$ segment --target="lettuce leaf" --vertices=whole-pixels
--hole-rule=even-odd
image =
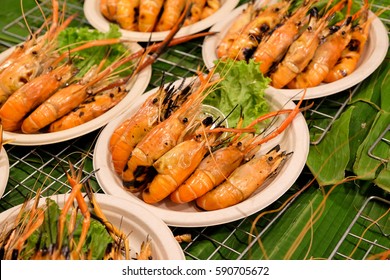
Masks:
[[[107,60],[104,65],[104,68],[111,64],[121,56],[128,50],[123,44],[113,44],[115,45],[99,46],[93,47],[71,54],[70,59],[80,71],[77,75],[77,77],[82,77],[94,65],[98,65],[101,61],[107,57]],[[58,45],[61,53],[66,52],[70,49],[88,42],[96,40],[117,38],[121,38],[121,34],[118,26],[114,24],[110,24],[110,28],[108,32],[104,33],[97,30],[86,27],[69,27],[60,32],[58,39]],[[122,76],[129,75],[132,71],[126,71],[120,75]],[[117,69],[124,69],[124,66]]]
[[[204,102],[206,104],[219,108],[226,116],[230,114],[228,120],[230,127],[235,127],[240,117],[240,108],[236,108],[231,114],[231,112],[238,104],[242,109],[244,120],[244,126],[248,125],[252,120],[268,112],[269,110],[269,105],[264,96],[264,92],[270,81],[270,79],[263,76],[259,69],[259,63],[250,60],[248,63],[244,61],[234,61],[229,59],[225,61],[218,60],[215,62],[216,68],[215,72],[219,74],[223,79],[218,85],[214,91],[208,95]]]

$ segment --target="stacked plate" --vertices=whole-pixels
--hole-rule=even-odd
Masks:
[[[213,14],[206,18],[191,25],[186,26],[181,28],[178,32],[175,37],[180,37],[197,33],[210,27],[217,22],[221,20],[235,8],[239,1],[237,0],[221,0],[221,7]],[[85,0],[84,5],[84,12],[85,16],[91,25],[98,30],[105,32],[109,30],[110,22],[104,17],[100,11],[100,0]],[[129,40],[137,42],[161,41],[168,35],[169,31],[157,32],[138,32],[121,29],[122,37]]]

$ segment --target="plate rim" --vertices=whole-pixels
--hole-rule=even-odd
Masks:
[[[130,104],[147,89],[152,75],[152,66],[150,65],[144,69],[135,77],[135,81],[127,95],[115,106],[102,115],[88,122],[72,128],[58,132],[46,133],[27,134],[4,131],[3,134],[3,139],[12,145],[19,146],[31,146],[44,145],[58,143],[73,139],[87,134],[100,128],[108,123],[113,118],[121,114],[128,109],[130,102]],[[6,58],[12,51],[16,47],[11,47],[0,54],[0,61]],[[136,43],[131,43],[131,48],[135,50],[142,47]]]
[[[131,211],[147,218],[145,222],[148,228],[154,229],[154,240],[158,239],[159,243],[163,244],[164,248],[163,252],[168,256],[167,260],[185,260],[185,256],[181,247],[175,238],[172,232],[169,228],[159,217],[141,205],[133,203],[131,203],[127,209],[120,209],[120,205],[124,203],[129,203],[125,198],[99,193],[94,193],[95,197],[104,211],[104,207],[109,207],[110,211],[122,216],[126,217],[125,213],[129,213]],[[19,204],[0,213],[0,221],[5,221],[9,216],[14,215],[20,210],[22,204]],[[41,197],[39,206],[45,203],[46,198],[50,198],[57,202],[62,203],[70,193],[66,193],[64,194],[59,194],[46,197]],[[130,236],[130,243],[131,241],[131,234]]]
[[[265,199],[265,202],[260,209],[253,203],[258,201],[253,197],[233,206],[220,210],[196,212],[174,211],[147,204],[124,189],[115,182],[119,179],[112,169],[110,158],[110,154],[108,151],[109,137],[115,129],[127,118],[132,115],[130,111],[118,117],[110,122],[101,132],[98,138],[94,149],[93,158],[93,165],[95,170],[100,169],[95,175],[98,182],[104,192],[116,196],[125,196],[129,200],[142,205],[157,215],[170,226],[187,227],[198,227],[211,226],[223,224],[241,219],[253,214],[268,206],[282,196],[294,183],[301,173],[305,165],[309,150],[310,143],[309,138],[309,132],[306,121],[301,113],[296,117],[291,126],[294,131],[299,131],[299,147],[301,148],[299,162],[294,164],[295,172],[287,181],[288,186],[278,192],[271,191],[276,195],[273,197]],[[292,108],[296,106],[292,101],[283,95],[277,94],[270,94],[268,98],[276,98],[283,104],[287,104],[285,108]],[[145,99],[156,90],[156,88],[147,92],[137,100],[131,110],[136,110],[136,106],[140,106]],[[278,180],[273,182],[276,184],[287,180],[277,175]],[[268,194],[269,190],[269,186],[263,190]],[[180,79],[174,83],[181,83]],[[217,216],[222,218],[215,218]]]
[[[8,183],[9,175],[9,159],[6,151],[4,147],[2,145],[0,148],[0,175],[1,173],[0,182],[0,199],[1,199],[4,193]]]
[[[225,2],[224,3],[219,10],[212,15],[203,20],[183,28],[176,33],[175,38],[182,36],[193,34],[208,28],[211,26],[226,14],[233,10],[239,2],[239,0],[221,0]],[[98,30],[105,32],[108,31],[110,22],[100,13],[98,5],[100,4],[100,0],[85,0],[83,9],[85,17],[92,26]],[[132,40],[138,42],[147,42],[162,41],[168,35],[169,31],[155,32],[138,32],[125,30],[120,28],[120,31],[122,35],[122,38]]]
[[[363,71],[356,71],[362,66],[360,61],[359,66],[354,72],[340,80],[327,84],[322,84],[316,87],[306,89],[305,100],[314,99],[329,96],[350,88],[362,81],[372,74],[382,63],[386,56],[389,44],[386,28],[380,19],[371,11],[369,11],[369,17],[375,17],[371,24],[369,40],[374,35],[376,41],[371,43],[375,46],[370,55],[366,58],[362,67]],[[217,36],[206,36],[202,45],[202,58],[207,68],[211,69],[214,65],[213,62],[217,57],[214,52],[210,52],[209,50],[213,50],[216,44]],[[269,85],[265,92],[268,93],[282,93],[296,101],[302,97],[303,93],[303,89],[277,89]],[[220,31],[227,26],[228,22],[232,21],[232,18],[237,16],[242,10],[246,8],[248,4],[242,4],[231,12],[230,16],[212,26],[209,31]]]

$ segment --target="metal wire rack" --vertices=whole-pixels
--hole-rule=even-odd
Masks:
[[[390,130],[390,125],[388,125],[386,129],[380,134],[368,151],[369,156],[380,161],[388,163],[387,162],[390,160],[382,157],[383,156],[377,155],[375,153],[375,149],[379,144],[381,141],[387,144],[388,145],[390,145],[390,139],[387,135]]]
[[[390,201],[384,199],[376,196],[370,196],[364,203],[330,256],[329,259],[366,259],[370,256],[381,252],[390,250],[390,234],[389,227],[385,228],[386,222],[389,221],[390,213]],[[376,211],[372,211],[375,205]]]
[[[82,167],[85,176],[91,176],[93,186],[96,192],[102,192],[93,175],[93,168],[92,163],[94,143],[99,135],[100,131],[95,131],[85,136],[58,144],[34,147],[6,146],[10,164],[10,172],[9,181],[3,198],[0,202],[0,212],[24,202],[25,198],[36,194],[38,187],[46,186],[40,195],[44,196],[69,192],[69,187],[66,183],[65,175],[61,168],[71,162],[77,167]],[[298,192],[300,188],[294,185],[287,193],[265,210],[283,208],[279,212],[266,215],[257,225],[254,232],[248,230],[256,215],[251,216],[238,221],[214,227],[194,228],[171,228],[174,234],[191,233],[193,241],[182,245],[187,259],[245,259],[249,257],[252,248],[256,243],[293,203],[294,199],[287,201],[290,196]],[[192,77],[196,72],[196,67],[204,67],[201,54],[202,44],[202,38],[186,44],[185,48],[180,46],[168,50],[153,66],[152,78],[148,90],[160,86],[163,75],[166,82],[173,81],[183,77]],[[307,115],[307,119],[320,118],[324,119],[321,126],[317,125],[309,126],[316,136],[311,142],[314,146],[321,141],[334,122],[340,115],[358,86],[350,91],[343,92],[336,97],[327,97],[316,100],[314,105]],[[29,34],[25,26],[23,17],[19,17],[7,24],[1,32],[9,36],[10,41],[0,41],[0,47],[1,51],[25,39]],[[42,13],[37,7],[25,12],[27,23],[35,28],[42,25]],[[67,4],[67,13],[83,15],[82,2],[72,3]],[[204,252],[194,252],[194,244],[200,242],[209,243],[209,250]],[[50,1],[46,0],[41,3],[43,14],[50,14]],[[75,24],[89,26],[84,17],[78,16]],[[382,18],[388,27],[390,23],[387,18]],[[328,108],[331,103],[332,110],[323,110],[324,107]],[[245,246],[234,246],[238,244],[245,244]],[[215,234],[216,231],[222,234]]]

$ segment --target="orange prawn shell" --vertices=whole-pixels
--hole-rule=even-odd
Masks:
[[[164,4],[163,12],[158,22],[154,31],[166,31],[171,29],[175,24],[179,18],[186,4],[186,0],[166,0]]]
[[[72,84],[58,91],[48,99],[44,102],[37,108],[24,120],[22,124],[21,129],[23,133],[33,133],[37,132],[59,118],[68,113],[71,109],[76,107],[83,101],[86,96],[86,91],[81,89],[85,86],[79,84]],[[75,93],[82,90],[81,96],[77,96]]]
[[[111,157],[115,172],[120,175],[121,175],[128,159],[132,151],[136,145],[154,126],[157,122],[158,116],[158,106],[153,106],[153,100],[157,96],[152,94],[134,116],[124,122],[115,130],[110,139],[109,145],[109,149],[111,153]]]
[[[140,4],[139,13],[138,27],[139,31],[144,32],[152,32],[154,28],[157,21],[158,15],[163,5],[164,0],[142,0]]]
[[[62,85],[73,76],[72,69],[73,66],[68,63],[57,68],[34,79],[27,84],[23,86],[11,95],[0,109],[0,117],[2,120],[4,130],[9,131],[14,131],[20,129],[24,117],[33,109],[39,105],[50,96]]]
[[[204,210],[215,210],[228,207],[236,204],[246,199],[256,191],[265,181],[270,176],[279,168],[286,158],[285,152],[278,152],[273,150],[265,155],[255,158],[237,168],[229,177],[228,179],[214,189],[208,192],[196,200],[196,204]]]
[[[305,24],[308,19],[305,15],[309,8],[309,5],[308,5],[301,8],[297,11],[278,28],[272,33],[268,39],[260,43],[257,49],[253,55],[253,59],[258,62],[261,62],[260,69],[263,74],[267,73],[272,64],[279,61],[286,52],[290,46],[295,40],[301,26]]]
[[[77,108],[73,111],[64,116],[56,121],[50,124],[49,128],[49,132],[55,132],[72,128],[85,123],[94,119],[103,114],[109,110],[121,101],[125,95],[125,91],[120,88],[121,87],[117,87],[107,92],[105,92],[92,97],[88,99]]]
[[[251,21],[254,14],[255,14],[254,9],[253,3],[249,3],[248,5],[232,24],[229,28],[228,32],[225,35],[217,47],[217,57],[222,58],[224,58],[228,56],[228,52],[234,41],[238,38],[240,34],[247,24]]]
[[[158,202],[162,200],[169,195],[195,170],[207,151],[207,148],[202,140],[202,143],[192,139],[187,141],[182,142],[169,151],[156,161],[153,165],[159,174],[155,177],[148,187],[142,192],[142,197],[145,202],[150,204]]]
[[[282,20],[283,16],[287,10],[288,6],[285,2],[282,1],[269,6],[259,12],[245,27],[240,34],[233,43],[228,52],[228,55],[231,59],[246,60],[245,53],[248,49],[257,48],[258,46],[258,40],[252,40],[256,37],[260,37],[264,35],[264,31],[261,29],[264,24],[268,25],[268,29],[272,29]]]
[[[171,200],[176,203],[183,203],[191,201],[203,195],[217,185],[218,185],[228,177],[241,163],[244,157],[244,153],[235,146],[230,146],[218,150],[214,153],[206,157],[199,165],[193,174],[170,195]]]
[[[305,70],[298,75],[294,80],[287,84],[288,88],[308,88],[317,86],[325,79],[329,72],[337,62],[342,52],[345,48],[350,40],[351,36],[350,32],[345,32],[343,36],[337,37],[336,36],[332,37],[317,48],[316,52],[312,60]]]

